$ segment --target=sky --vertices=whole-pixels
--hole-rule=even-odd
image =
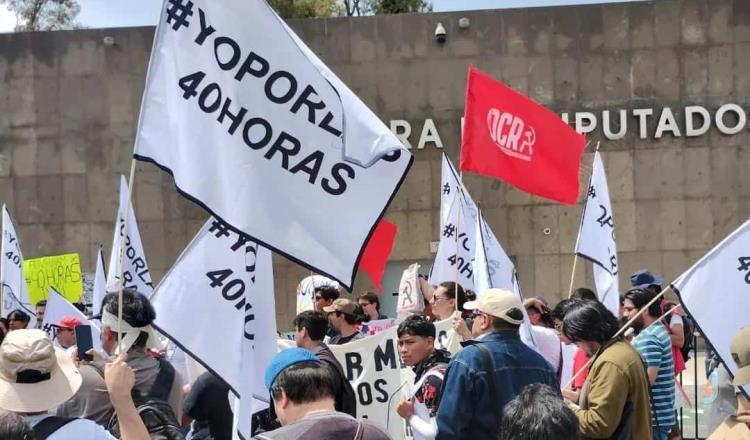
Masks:
[[[95,28],[151,25],[156,23],[162,0],[79,0],[81,11],[78,17],[78,22],[86,27]],[[603,0],[432,0],[435,12],[475,9],[534,7],[573,4],[605,3]],[[11,32],[16,22],[14,14],[7,10],[4,6],[0,6],[0,32]],[[609,0],[605,2],[618,2],[637,1],[639,0]]]

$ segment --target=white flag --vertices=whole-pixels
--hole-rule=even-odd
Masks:
[[[102,301],[107,291],[107,285],[105,275],[104,260],[103,251],[100,246],[97,252],[97,260],[92,292],[92,306],[93,314],[97,315],[101,313],[101,309]]]
[[[457,282],[465,289],[475,290],[473,268],[473,261],[475,256],[476,236],[476,230],[479,213],[475,203],[458,179],[458,175],[447,157],[443,153],[441,188],[440,240],[429,278],[431,284],[435,285],[445,282]]]
[[[520,290],[515,267],[484,219],[480,212],[476,235],[476,250],[474,262],[474,283],[476,288],[477,296],[489,288],[498,288],[511,291],[516,294],[522,303],[524,299]],[[536,350],[538,349],[534,340],[530,321],[524,307],[523,309],[524,321],[519,330],[522,341],[528,346]]]
[[[91,327],[93,347],[97,352],[102,352],[100,330],[98,325],[93,325],[82,312],[74,306],[54,289],[50,289],[46,305],[42,329],[52,338],[55,336],[54,330],[54,326],[60,323],[61,319],[68,316],[72,316],[80,320],[82,325],[86,325]]]
[[[747,221],[710,251],[700,260],[674,282],[672,286],[685,310],[695,321],[701,332],[716,351],[729,372],[734,375],[737,368],[730,351],[730,343],[741,327],[750,325],[750,318],[748,314],[747,299],[750,295],[750,221]],[[750,392],[750,386],[744,385],[745,392]]]
[[[607,183],[603,165],[599,152],[597,151],[594,158],[592,175],[588,189],[588,196],[583,212],[579,234],[576,246],[576,254],[594,263],[594,277],[599,299],[616,317],[619,312],[618,265],[615,238],[615,228]]]
[[[210,219],[196,236],[158,286],[152,299],[157,315],[155,326],[190,356],[227,382],[235,395],[255,397],[241,400],[239,431],[249,440],[251,414],[268,405],[268,394],[263,385],[263,372],[276,351],[276,331],[271,252],[251,240],[230,230],[227,225],[216,219]]]
[[[137,159],[152,162],[171,174],[179,191],[226,222],[264,245],[313,270],[351,287],[361,252],[368,237],[403,180],[413,158],[386,126],[298,40],[264,0],[171,0],[165,3],[156,33],[143,101],[134,155]],[[337,221],[345,214],[347,221]]]
[[[140,235],[136,221],[136,217],[131,204],[127,210],[129,216],[127,224],[128,232],[124,235],[125,221],[125,214],[128,197],[128,184],[124,176],[121,176],[118,213],[115,227],[107,277],[107,291],[115,292],[119,290],[120,285],[119,278],[122,271],[124,280],[124,287],[134,289],[149,298],[153,293],[153,286]],[[124,260],[124,271],[121,267],[120,261],[123,242],[125,247]]]
[[[21,251],[20,244],[7,208],[3,204],[2,211],[2,244],[0,264],[0,280],[2,283],[2,316],[15,309],[24,309],[33,316],[34,314],[34,308],[30,301],[28,293],[28,287],[23,272],[23,256]]]

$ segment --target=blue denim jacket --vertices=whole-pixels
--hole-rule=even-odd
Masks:
[[[552,366],[539,354],[522,342],[517,331],[501,330],[486,335],[478,341],[468,341],[450,362],[443,381],[441,392],[442,397],[437,415],[438,440],[457,439],[494,439],[498,437],[498,430],[501,413],[505,405],[518,394],[526,385],[534,383],[543,383],[559,389],[556,373]],[[494,375],[496,396],[490,396],[484,363],[484,356],[476,344],[483,344],[493,356],[495,367]],[[496,401],[497,414],[492,413],[493,406],[491,399]]]

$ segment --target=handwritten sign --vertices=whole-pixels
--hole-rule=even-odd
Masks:
[[[28,287],[29,297],[32,305],[39,301],[47,298],[51,286],[66,299],[72,303],[80,301],[83,289],[83,284],[79,254],[73,253],[25,260],[23,265],[24,274]]]

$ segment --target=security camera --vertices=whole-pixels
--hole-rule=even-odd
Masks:
[[[445,43],[446,39],[446,30],[442,23],[438,23],[435,29],[435,35],[434,33],[435,41],[440,44],[441,44]]]

